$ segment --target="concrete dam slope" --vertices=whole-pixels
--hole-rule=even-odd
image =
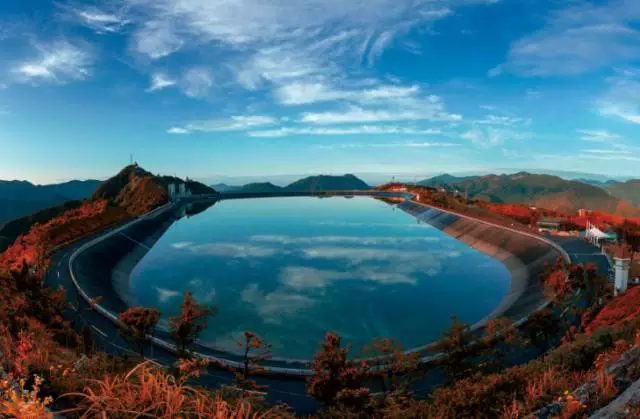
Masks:
[[[570,263],[569,255],[558,245],[542,237],[486,222],[410,201],[406,201],[398,205],[399,208],[413,215],[419,220],[429,224],[473,248],[503,263],[512,275],[511,289],[507,295],[489,316],[474,325],[474,327],[483,326],[490,318],[505,317],[517,323],[524,321],[527,316],[547,303],[540,278],[544,272],[545,266],[553,264],[559,257]]]

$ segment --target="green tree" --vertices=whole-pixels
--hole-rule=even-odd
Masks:
[[[179,357],[184,358],[190,357],[190,353],[193,346],[200,334],[207,327],[207,319],[216,315],[218,309],[214,306],[206,306],[197,303],[193,297],[191,292],[187,291],[184,295],[180,313],[176,316],[169,317],[169,332],[177,347]]]
[[[117,316],[123,326],[119,330],[124,338],[132,343],[136,346],[141,357],[144,357],[144,350],[150,343],[156,326],[160,318],[160,313],[156,308],[135,307],[131,307]]]

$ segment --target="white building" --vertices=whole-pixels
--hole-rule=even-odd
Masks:
[[[613,251],[613,255],[615,278],[615,294],[624,293],[627,289],[629,281],[629,273],[631,262],[631,250],[626,246],[621,244],[615,247]]]
[[[170,183],[168,186],[168,193],[170,201],[174,201],[177,199],[191,196],[191,191],[186,188],[186,183],[181,183],[177,185],[174,183]]]

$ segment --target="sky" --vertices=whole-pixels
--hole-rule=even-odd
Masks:
[[[149,171],[212,181],[250,176],[272,178],[288,174],[349,173],[386,176],[450,172],[493,171],[501,168],[581,171],[616,176],[640,176],[640,11],[640,1],[532,0],[69,0],[5,0],[0,3],[0,179],[26,179],[39,183],[110,176],[134,159]]]

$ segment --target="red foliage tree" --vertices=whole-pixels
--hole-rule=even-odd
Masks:
[[[319,351],[315,354],[312,365],[313,375],[307,380],[307,391],[312,397],[328,406],[338,406],[360,410],[364,410],[372,403],[368,388],[361,386],[368,373],[368,365],[354,361],[348,359],[349,347],[341,347],[341,339],[337,334],[330,332],[326,336]]]
[[[144,357],[144,350],[149,344],[153,335],[156,326],[160,319],[160,313],[156,308],[135,307],[131,307],[117,316],[124,326],[124,329],[120,329],[121,333],[125,339],[130,341],[136,346],[141,357]]]
[[[214,306],[209,307],[204,305],[198,304],[194,299],[191,292],[187,291],[184,295],[180,313],[176,316],[169,317],[169,333],[177,345],[179,357],[188,358],[193,345],[201,333],[207,326],[207,318],[215,316],[218,309]]]
[[[370,345],[364,348],[364,353],[370,366],[370,374],[381,378],[384,392],[389,396],[405,392],[409,383],[415,376],[419,368],[419,353],[406,353],[397,340],[385,338],[377,338],[372,341]]]
[[[470,358],[477,354],[476,349],[471,345],[473,338],[469,324],[458,322],[456,316],[452,314],[451,319],[451,325],[443,333],[440,339],[432,346],[431,351],[441,353],[445,356],[438,362],[443,366],[446,373],[452,381],[467,375],[473,370],[474,363]]]
[[[260,367],[261,362],[271,357],[271,344],[267,342],[262,338],[249,330],[244,333],[244,339],[235,342],[243,351],[243,368],[239,371],[235,371],[235,385],[243,389],[250,390],[256,390],[260,388],[255,381],[249,379],[250,373],[258,373],[264,370]]]

